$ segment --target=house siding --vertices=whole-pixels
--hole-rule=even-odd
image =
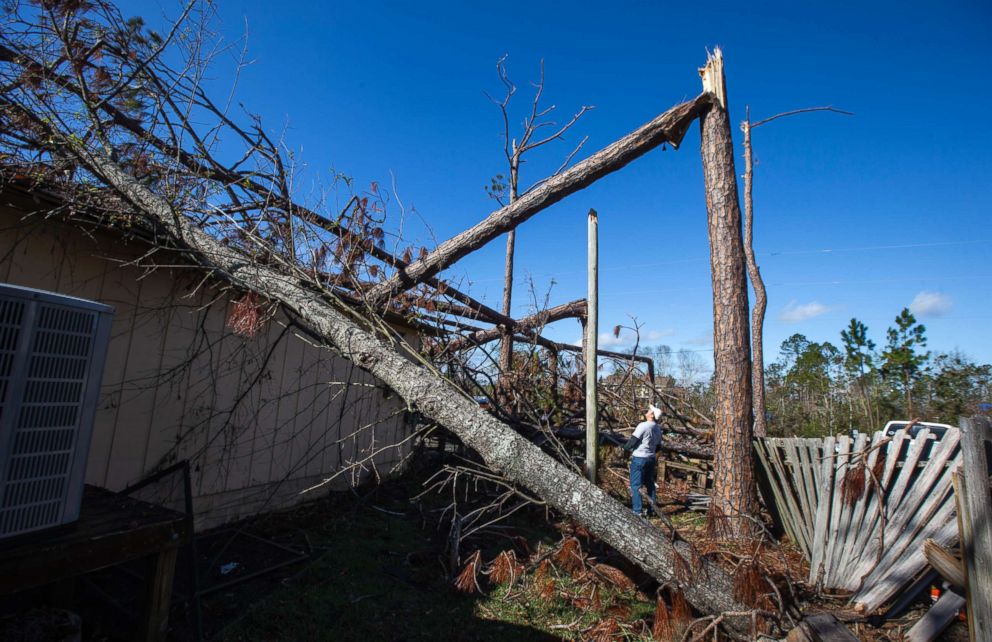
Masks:
[[[409,444],[377,454],[365,467],[354,468],[314,493],[300,492],[370,454],[372,446],[402,442],[409,433],[403,402],[373,377],[327,349],[314,346],[287,326],[287,319],[277,313],[251,338],[232,333],[227,323],[236,294],[227,294],[219,284],[203,281],[202,273],[183,267],[149,269],[139,265],[148,248],[139,242],[126,242],[105,230],[86,234],[73,226],[24,216],[22,211],[0,206],[0,281],[101,301],[116,308],[86,474],[87,483],[119,490],[181,459],[190,461],[197,525],[200,529],[265,511],[283,508],[326,492],[390,473],[410,452]]]

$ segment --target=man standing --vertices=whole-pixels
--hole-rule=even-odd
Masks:
[[[661,410],[651,404],[644,416],[646,420],[638,424],[629,440],[624,446],[624,450],[633,454],[630,460],[630,484],[632,499],[632,509],[634,514],[640,516],[642,512],[642,500],[640,494],[641,485],[647,487],[649,496],[653,505],[656,501],[656,479],[657,463],[655,454],[660,444],[662,432],[657,422],[661,420]],[[652,514],[653,510],[649,506],[645,514]]]

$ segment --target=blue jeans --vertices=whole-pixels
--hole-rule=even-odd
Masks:
[[[640,494],[641,485],[647,487],[649,496],[652,502],[656,503],[656,479],[657,463],[655,457],[631,457],[630,464],[630,484],[632,500],[632,509],[634,513],[640,515],[642,508],[642,500]]]

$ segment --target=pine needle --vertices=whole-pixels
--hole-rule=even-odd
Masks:
[[[477,550],[470,556],[463,569],[455,580],[454,585],[457,590],[464,593],[469,594],[477,592],[482,593],[478,583],[478,575],[481,558],[481,552]]]
[[[678,550],[675,550],[673,544],[673,573],[676,579],[679,584],[686,584],[692,577],[692,569],[689,561],[688,561],[680,554]]]
[[[491,563],[487,572],[491,581],[496,584],[512,583],[523,573],[524,567],[517,560],[514,550],[505,550],[500,553]]]
[[[556,581],[553,579],[548,579],[541,588],[539,595],[540,599],[546,602],[550,602],[554,600],[556,593]]]
[[[866,487],[866,467],[861,463],[848,467],[842,481],[842,500],[848,506],[854,506],[864,494]]]
[[[884,457],[880,453],[876,460],[875,464],[872,471],[872,483],[876,485],[881,485],[882,481],[882,476],[884,472],[886,458]],[[882,495],[882,488],[876,488],[876,494]]]
[[[589,636],[587,639],[591,642],[612,642],[615,636],[619,633],[620,629],[618,622],[615,619],[611,618],[599,621],[589,632]]]
[[[654,640],[662,642],[673,642],[677,640],[671,624],[668,606],[663,597],[660,590],[657,597],[652,633]]]
[[[709,508],[707,512],[706,521],[705,533],[707,537],[713,540],[722,540],[729,539],[733,534],[732,529],[727,516],[719,505],[717,501],[711,501]]]
[[[571,574],[584,569],[584,555],[580,543],[576,538],[572,537],[565,540],[560,548],[554,555],[554,560],[562,569]]]
[[[534,582],[539,583],[547,576],[551,568],[551,563],[546,559],[541,561],[536,570],[534,574]]]
[[[684,595],[680,590],[673,588],[670,589],[671,613],[670,619],[672,630],[676,640],[681,640],[687,630],[694,620],[692,609]]]
[[[597,573],[620,590],[626,592],[633,592],[636,588],[636,584],[621,570],[612,566],[604,564],[597,564],[592,567]]]

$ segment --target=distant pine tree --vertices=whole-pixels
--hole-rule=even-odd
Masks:
[[[901,389],[906,401],[906,419],[912,419],[914,414],[913,399],[913,388],[930,356],[930,352],[919,352],[927,345],[926,327],[918,322],[908,308],[904,308],[896,318],[896,327],[887,329],[887,346],[881,356],[883,361],[881,371],[884,377],[892,381]]]

